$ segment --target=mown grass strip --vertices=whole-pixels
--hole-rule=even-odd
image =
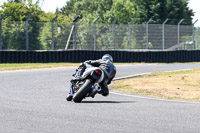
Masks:
[[[79,67],[77,66],[81,63],[9,63],[5,64],[0,64],[0,71],[18,70],[36,69],[50,68],[65,67]],[[143,63],[113,63],[116,65],[128,65],[141,64],[145,64]]]
[[[5,71],[14,70],[35,69],[51,68],[64,67],[74,67],[79,65],[79,63],[10,63],[8,64],[0,64],[0,71]]]

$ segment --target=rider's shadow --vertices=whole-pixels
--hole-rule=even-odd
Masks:
[[[83,101],[80,103],[135,103],[135,101]]]

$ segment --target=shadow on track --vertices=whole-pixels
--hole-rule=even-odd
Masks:
[[[83,101],[80,103],[135,103],[135,101]]]

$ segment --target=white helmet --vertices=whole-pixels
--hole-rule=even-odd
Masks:
[[[113,62],[113,59],[111,55],[107,54],[105,54],[102,58],[102,60],[106,61],[109,60],[111,62]]]

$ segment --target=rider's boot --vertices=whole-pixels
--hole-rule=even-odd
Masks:
[[[91,93],[93,94],[89,95],[93,98],[95,97],[95,95],[99,92],[95,91]]]
[[[99,92],[97,92],[103,96],[108,96],[109,94],[109,90],[107,84],[107,82],[102,82],[101,84],[100,82],[101,91]]]

